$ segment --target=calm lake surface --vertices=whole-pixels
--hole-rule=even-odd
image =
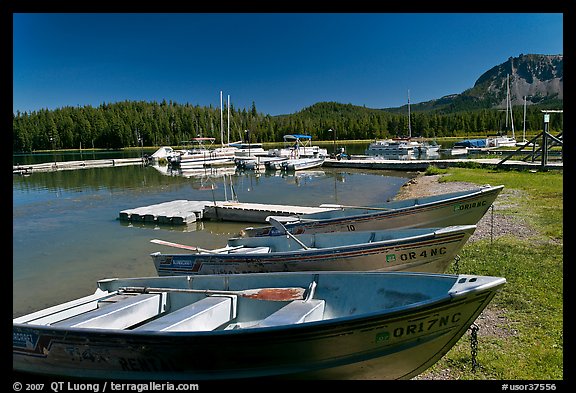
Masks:
[[[225,176],[221,171],[207,170],[202,176],[189,178],[164,174],[155,167],[132,166],[70,170],[56,172],[34,173],[29,176],[13,176],[13,317],[93,293],[98,279],[118,277],[157,276],[149,254],[157,251],[172,252],[178,250],[150,243],[154,238],[207,248],[223,247],[228,238],[234,236],[244,227],[258,225],[251,223],[204,221],[183,226],[160,226],[152,224],[129,224],[118,220],[119,211],[180,199],[209,201],[231,199],[233,190],[241,202],[246,202],[316,206],[325,203],[352,205],[375,204],[394,198],[402,185],[415,176],[415,173],[391,171],[351,170],[332,168],[297,172],[293,174],[240,172],[228,169]],[[124,152],[114,158],[129,158]],[[24,155],[12,159],[23,162]],[[66,160],[57,156],[57,161]]]

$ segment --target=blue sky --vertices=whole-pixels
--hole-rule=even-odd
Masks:
[[[258,112],[273,115],[293,113],[319,102],[331,101],[375,108],[397,107],[406,104],[409,89],[411,103],[422,102],[470,89],[479,77],[491,68],[521,54],[563,54],[563,15],[559,13],[389,13],[214,13],[171,14],[167,13],[13,13],[13,112],[35,111],[43,108],[54,109],[65,106],[92,106],[125,100],[154,101],[171,100],[181,104],[220,107],[220,90],[225,103],[229,94],[231,104],[238,109],[250,109],[254,101]]]

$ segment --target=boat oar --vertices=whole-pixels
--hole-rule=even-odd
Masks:
[[[295,236],[290,232],[289,232],[285,226],[273,217],[272,216],[268,216],[267,218],[266,216],[266,221],[270,223],[273,227],[282,232],[283,232],[294,240],[301,246],[305,249],[307,250],[311,249],[307,246]]]
[[[374,207],[354,206],[347,205],[333,204],[322,204],[318,207],[325,208],[331,208],[336,209],[345,208],[356,209],[377,210],[382,210],[384,211],[389,210],[393,210],[393,209],[381,207]]]
[[[241,290],[221,290],[199,289],[165,288],[158,287],[121,287],[120,290],[125,292],[136,293],[174,292],[183,293],[193,293],[209,295],[217,294],[228,295],[235,295],[256,300],[279,301],[283,301],[304,300],[306,291],[306,289],[297,287],[281,288],[261,288]]]
[[[210,253],[217,254],[223,251],[233,250],[238,249],[244,247],[243,245],[239,246],[232,247],[228,247],[221,249],[210,250],[201,248],[194,246],[190,246],[182,244],[170,242],[158,239],[151,239],[150,242],[167,246],[184,249],[193,251]]]

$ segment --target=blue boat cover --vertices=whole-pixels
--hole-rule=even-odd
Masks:
[[[287,139],[312,139],[311,135],[295,134],[291,134],[289,135],[285,135],[284,137],[285,141]]]
[[[473,148],[477,148],[486,147],[486,140],[484,139],[470,139],[461,141],[455,143],[454,146],[464,147]]]

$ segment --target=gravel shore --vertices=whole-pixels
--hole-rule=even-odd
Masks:
[[[517,197],[520,192],[519,190],[509,190],[504,188],[493,204],[493,209],[488,210],[484,217],[477,224],[477,228],[469,240],[471,242],[486,238],[490,238],[495,239],[502,236],[508,235],[512,235],[517,238],[528,238],[538,234],[518,218],[514,218],[500,214],[499,211],[512,206],[511,197]],[[415,178],[407,182],[401,189],[395,199],[407,199],[453,192],[471,190],[480,186],[474,183],[460,182],[439,182],[441,175],[420,175]]]

